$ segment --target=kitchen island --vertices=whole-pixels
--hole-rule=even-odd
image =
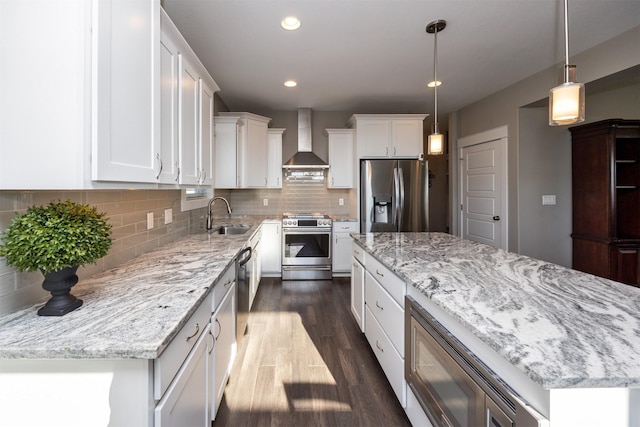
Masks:
[[[118,267],[80,281],[71,291],[85,303],[80,308],[62,317],[43,317],[36,315],[40,304],[0,317],[0,425],[119,426],[153,426],[155,404],[166,388],[159,390],[158,379],[168,383],[154,372],[154,361],[158,360],[176,337],[184,333],[199,334],[205,344],[210,343],[204,332],[211,316],[211,300],[216,297],[214,289],[223,278],[235,277],[235,259],[251,235],[261,225],[261,219],[247,218],[239,222],[252,222],[251,228],[244,234],[230,235],[202,232],[190,235],[154,251],[140,256]],[[170,360],[162,365],[163,372],[177,361]],[[197,317],[195,333],[187,323]]]
[[[434,317],[507,382],[537,410],[550,420],[551,426],[603,426],[640,425],[640,289],[442,233],[369,233],[352,235],[355,243],[406,282],[406,293],[414,298]]]

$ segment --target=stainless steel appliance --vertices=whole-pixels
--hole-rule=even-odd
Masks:
[[[479,426],[502,427],[539,427],[548,425],[548,421],[523,402],[521,397],[493,372],[412,298],[405,296],[405,378],[434,427],[474,427]]]
[[[248,321],[250,302],[250,294],[249,289],[251,272],[249,268],[251,264],[250,262],[252,255],[252,249],[249,245],[241,251],[236,260],[236,288],[237,314],[236,321],[237,343],[240,342],[245,332]]]
[[[282,222],[283,235],[282,254],[282,280],[322,280],[331,279],[332,251],[332,221],[328,216],[320,214],[300,213],[296,214],[284,214]]]
[[[405,159],[378,159],[374,160],[361,160],[360,165],[361,180],[360,185],[360,208],[361,232],[379,232],[428,231],[428,167],[426,161]]]

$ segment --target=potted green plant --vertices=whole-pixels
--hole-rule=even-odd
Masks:
[[[77,270],[79,266],[95,262],[107,254],[112,242],[111,235],[111,227],[106,218],[106,213],[98,213],[95,207],[84,204],[68,201],[51,202],[46,206],[31,206],[24,214],[16,216],[9,227],[2,233],[0,245],[0,256],[5,257],[7,265],[16,267],[18,271],[41,271],[45,277],[43,288],[51,293],[52,297],[37,313],[43,316],[61,316],[81,306],[83,301],[70,294],[70,290],[78,281]]]

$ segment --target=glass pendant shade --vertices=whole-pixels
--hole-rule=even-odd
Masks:
[[[583,122],[585,119],[585,94],[584,85],[580,83],[566,82],[550,90],[549,99],[549,124],[553,126],[561,125],[565,125]]]
[[[427,153],[429,155],[440,155],[444,153],[444,139],[442,134],[438,133],[433,133],[428,136]]]

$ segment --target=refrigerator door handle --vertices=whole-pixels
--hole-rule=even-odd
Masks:
[[[403,217],[405,210],[405,199],[404,178],[403,169],[398,167],[399,196],[398,211],[398,231],[402,231],[403,223]]]
[[[400,213],[399,208],[400,193],[399,174],[399,170],[396,166],[393,171],[393,190],[394,194],[393,196],[395,200],[393,202],[393,210],[392,214],[393,222],[397,229],[399,218]]]

